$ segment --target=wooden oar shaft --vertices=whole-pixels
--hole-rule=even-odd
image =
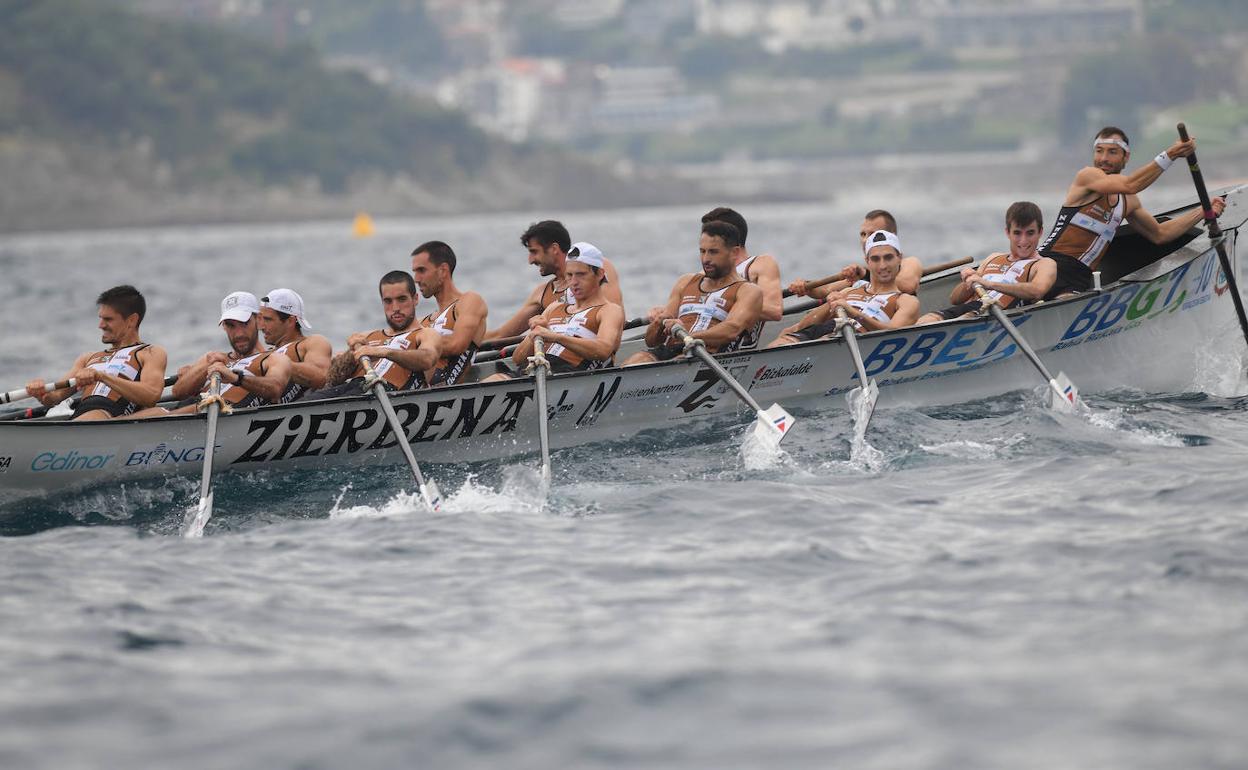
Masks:
[[[1221,238],[1222,231],[1212,208],[1211,202],[1195,152],[1186,157],[1198,196],[1209,235],[1214,242],[1222,270],[1226,277],[1232,300],[1246,343],[1248,343],[1248,319],[1226,248],[1225,243]],[[1185,124],[1179,122],[1177,129],[1181,139],[1186,142],[1189,138]]]
[[[395,437],[396,441],[408,464],[423,499],[432,511],[437,512],[440,506],[439,495],[431,489],[420,469],[409,442],[382,382],[377,380],[371,388]],[[374,371],[370,359],[366,356],[361,358],[361,362],[369,376],[374,376]]]
[[[845,322],[841,329],[855,366],[861,386],[865,387],[867,383],[867,375],[856,337],[856,332],[853,327],[844,308],[840,306],[837,310],[837,315]]]
[[[1014,323],[1008,318],[1002,308],[994,302],[984,302],[987,309],[1013,340],[1017,346],[1042,376],[1058,398],[1066,401],[1066,395],[1051,372],[1018,330]],[[981,300],[986,297],[987,291],[983,285],[975,282],[974,287]]]
[[[703,345],[694,345],[690,349],[694,354],[717,374],[722,381],[732,389],[737,396],[757,413],[764,412],[758,403],[742,385],[728,372],[720,365]],[[691,336],[684,327],[677,324],[672,327],[673,333],[683,342]]]

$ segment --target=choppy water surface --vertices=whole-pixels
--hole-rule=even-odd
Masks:
[[[1248,409],[1238,356],[1214,357],[1190,394],[1094,393],[1095,420],[1052,415],[1031,391],[945,408],[877,411],[869,437],[877,455],[851,463],[848,416],[804,412],[779,459],[741,452],[742,422],[730,420],[554,455],[554,493],[543,507],[531,459],[429,468],[449,498],[441,514],[425,513],[401,468],[229,477],[217,488],[217,514],[200,542],[175,536],[196,484],[182,479],[27,502],[3,512],[0,559],[0,767],[475,767],[1234,768],[1248,762],[1248,524],[1244,512]],[[311,321],[334,340],[379,323],[374,282],[422,240],[444,238],[462,254],[457,279],[508,314],[535,280],[515,237],[536,216],[383,223],[379,238],[354,242],[342,224],[70,234],[0,239],[4,305],[0,357],[6,388],[62,367],[95,342],[93,295],[113,283],[133,280],[150,298],[146,337],[167,345],[174,365],[222,342],[214,325],[219,297],[234,289],[296,288],[306,297]],[[697,209],[567,215],[574,237],[593,240],[621,265],[630,316],[661,300],[677,272],[694,268]],[[859,210],[849,207],[750,208],[752,247],[780,254],[788,276],[821,276],[853,254]],[[973,201],[901,222],[906,245],[932,261],[996,248],[1003,201]]]

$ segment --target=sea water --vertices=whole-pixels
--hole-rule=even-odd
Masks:
[[[2,768],[660,767],[665,768],[1239,768],[1248,763],[1248,482],[1248,391],[1234,334],[1199,344],[1207,362],[1184,393],[1085,393],[1091,415],[1065,416],[1044,408],[1041,388],[921,410],[890,408],[883,392],[865,441],[856,451],[851,416],[790,407],[798,422],[779,453],[749,446],[746,420],[729,418],[553,454],[554,482],[545,500],[533,457],[425,468],[447,497],[439,514],[426,511],[404,467],[223,476],[203,540],[177,536],[198,484],[191,478],[110,487],[23,502],[0,511],[0,754]],[[334,342],[382,323],[375,283],[424,240],[445,239],[459,252],[458,285],[483,293],[498,324],[539,280],[517,239],[528,224],[553,212],[533,213],[379,222],[375,238],[351,239],[349,217],[334,223],[73,233],[0,237],[3,313],[0,360],[6,390],[36,376],[60,376],[78,353],[98,348],[94,295],[115,283],[135,283],[149,299],[143,338],[169,348],[171,369],[226,343],[216,324],[220,297],[231,291],[293,287],[305,297],[309,321]],[[709,207],[560,214],[576,238],[594,241],[619,267],[630,318],[661,302],[680,273],[697,270],[698,216]],[[861,205],[748,206],[750,250],[776,253],[788,279],[822,277],[855,258]],[[966,199],[937,210],[893,200],[905,249],[931,262],[1006,248],[1000,218],[1009,199]]]

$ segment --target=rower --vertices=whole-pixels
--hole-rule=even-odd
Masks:
[[[856,281],[870,281],[870,270],[861,263],[855,262],[842,269],[840,280],[809,289],[805,280],[798,280],[791,283],[788,288],[790,293],[797,296],[809,296],[816,299],[822,299],[851,287]],[[859,229],[860,245],[865,245],[867,237],[877,231],[881,230],[897,235],[899,229],[895,218],[888,210],[876,209],[867,212]],[[923,272],[922,261],[916,256],[904,256],[902,262],[901,269],[896,280],[899,290],[905,293],[917,296],[919,285]]]
[[[913,295],[901,291],[897,280],[903,259],[900,242],[896,235],[885,230],[878,230],[868,236],[864,244],[866,264],[870,271],[871,278],[828,298],[824,304],[808,313],[796,324],[785,329],[768,347],[775,347],[832,336],[838,329],[837,309],[843,307],[855,329],[860,332],[867,332],[901,328],[914,324],[919,312],[919,300]]]
[[[236,291],[222,299],[220,322],[230,343],[231,352],[210,351],[194,363],[179,369],[178,378],[172,389],[173,398],[181,399],[178,406],[170,410],[158,407],[136,412],[135,417],[154,417],[172,414],[188,414],[195,413],[214,373],[221,375],[221,399],[232,408],[243,408],[283,402],[283,396],[289,392],[291,363],[289,358],[261,346],[258,319],[261,308],[258,299],[250,292]]]
[[[665,307],[651,309],[645,340],[648,349],[633,354],[624,362],[625,366],[673,359],[683,352],[684,346],[670,331],[675,323],[681,323],[694,339],[701,339],[711,353],[735,352],[749,341],[762,312],[762,289],[736,274],[735,266],[742,252],[741,237],[736,227],[724,221],[713,221],[703,224],[699,244],[703,272],[684,275],[675,283]]]
[[[1091,289],[1092,273],[1097,270],[1122,221],[1127,219],[1150,243],[1161,244],[1174,240],[1201,221],[1204,212],[1198,207],[1188,213],[1160,223],[1142,207],[1137,196],[1160,177],[1176,158],[1189,156],[1194,152],[1195,138],[1178,141],[1128,177],[1122,174],[1130,158],[1129,140],[1123,130],[1112,125],[1099,130],[1094,139],[1093,165],[1080,169],[1070,186],[1051,231],[1039,248],[1039,253],[1054,260],[1057,270],[1055,283],[1044,298],[1049,299]],[[1225,207],[1225,199],[1215,198],[1211,202],[1215,216],[1220,215]]]
[[[953,289],[950,297],[951,307],[928,313],[919,318],[919,325],[972,315],[984,311],[984,304],[976,295],[975,283],[992,284],[992,289],[987,292],[988,298],[1002,308],[1039,301],[1051,288],[1057,276],[1057,265],[1052,259],[1038,255],[1037,250],[1043,227],[1043,216],[1039,207],[1031,201],[1014,202],[1007,210],[1005,231],[1010,243],[1009,253],[996,253],[983,260],[978,269],[971,267],[963,268],[960,275],[962,282]]]
[[[347,339],[347,349],[333,358],[326,379],[326,387],[305,394],[301,400],[311,400],[361,394],[367,390],[366,371],[361,359],[367,357],[388,391],[399,391],[424,387],[424,372],[434,367],[440,355],[441,334],[415,323],[415,310],[418,302],[415,282],[408,272],[396,270],[387,273],[381,279],[378,288],[386,323],[382,329],[352,334]]]
[[[523,366],[534,352],[534,337],[545,341],[545,353],[552,374],[593,370],[614,365],[614,357],[619,347],[624,323],[624,312],[621,306],[607,299],[601,279],[605,267],[600,251],[588,244],[573,244],[563,270],[575,302],[555,301],[541,315],[530,320],[530,332],[513,353],[512,360],[518,366]],[[511,378],[511,373],[499,372],[484,380],[491,381]]]
[[[568,229],[561,223],[551,219],[532,224],[519,238],[528,251],[528,262],[538,268],[540,275],[551,277],[533,289],[524,303],[512,317],[485,335],[486,340],[516,336],[528,332],[530,319],[539,315],[557,299],[572,305],[576,301],[569,291],[568,282],[564,268],[572,245]],[[623,307],[621,286],[617,272],[610,260],[604,257],[600,279],[605,299]]]
[[[438,305],[437,312],[426,316],[420,323],[441,335],[440,356],[435,366],[424,374],[430,387],[460,383],[466,376],[474,355],[485,335],[488,309],[483,298],[475,292],[462,292],[454,285],[453,274],[457,262],[455,253],[448,244],[440,241],[431,241],[418,246],[412,253],[412,270],[415,281],[424,297],[434,297]]]
[[[762,321],[779,321],[783,315],[783,300],[779,267],[775,257],[767,253],[750,256],[746,247],[748,228],[746,220],[739,212],[727,207],[716,207],[702,216],[701,221],[704,224],[711,221],[724,221],[737,227],[741,237],[741,253],[736,257],[735,270],[741,278],[758,286],[763,293]]]
[[[82,393],[73,411],[72,420],[101,420],[131,415],[141,408],[154,406],[163,391],[167,354],[162,347],[141,342],[140,327],[146,311],[145,299],[134,286],[122,285],[107,289],[97,297],[98,313],[101,341],[110,346],[104,350],[78,356],[65,379],[75,379],[74,387],[45,392],[46,382],[39,378],[26,384],[26,392],[49,408],[78,393]]]
[[[284,354],[291,362],[291,384],[284,401],[296,400],[310,390],[322,387],[330,364],[332,348],[327,338],[318,334],[304,336],[312,328],[305,315],[303,299],[296,291],[280,288],[272,290],[260,300],[259,325],[265,340],[272,352]]]

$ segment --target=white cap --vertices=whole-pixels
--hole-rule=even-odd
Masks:
[[[896,250],[898,254],[902,253],[901,245],[898,237],[893,233],[883,230],[877,230],[870,235],[863,243],[864,255],[868,253],[873,248],[877,246],[884,245],[890,246]]]
[[[586,242],[578,242],[573,244],[567,253],[567,258],[573,260],[577,261],[596,268],[603,268],[604,262],[604,257],[601,251],[597,247],[590,243]]]
[[[237,291],[226,296],[221,303],[221,316],[219,324],[229,320],[241,322],[247,322],[260,311],[260,306],[256,297],[249,292]]]
[[[270,291],[261,301],[261,306],[273,309],[296,317],[300,329],[305,332],[311,330],[311,325],[304,316],[304,305],[301,296],[292,289],[278,288]]]

